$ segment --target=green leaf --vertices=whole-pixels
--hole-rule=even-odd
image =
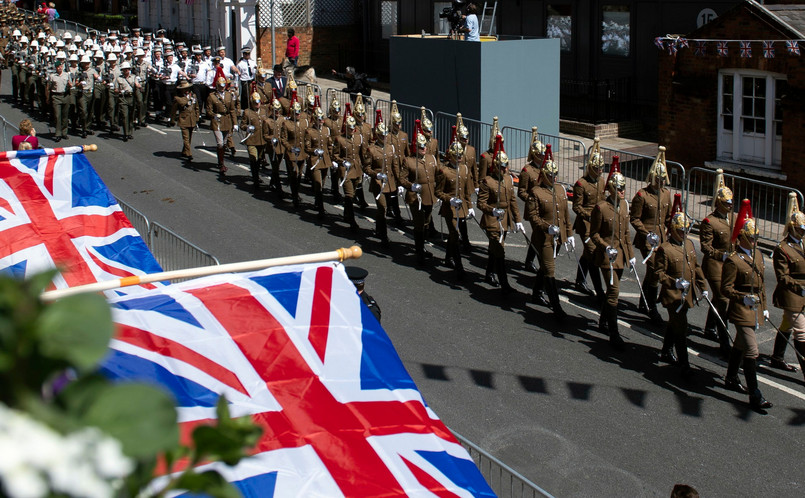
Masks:
[[[107,353],[108,345],[114,331],[109,306],[101,295],[85,294],[60,299],[46,307],[39,318],[37,330],[41,353],[48,358],[65,360],[79,369],[85,371],[94,367]]]
[[[142,458],[175,448],[178,444],[179,434],[173,398],[160,389],[142,384],[124,383],[109,386],[96,394],[96,398],[90,401],[82,418],[86,424],[97,427],[121,442],[124,453],[133,458]]]
[[[217,471],[210,470],[199,474],[194,472],[189,472],[180,476],[171,488],[177,490],[185,490],[191,493],[199,493],[216,498],[240,498],[241,494],[234,486],[226,481]]]

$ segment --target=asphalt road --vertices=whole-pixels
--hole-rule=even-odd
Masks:
[[[564,309],[571,315],[562,325],[555,322],[549,310],[527,303],[533,275],[524,270],[525,242],[520,234],[510,234],[507,250],[511,281],[519,293],[505,299],[482,282],[486,239],[476,224],[469,226],[476,248],[469,260],[467,282],[456,286],[451,273],[434,259],[431,268],[415,269],[411,231],[391,231],[392,248],[383,252],[372,234],[373,222],[359,215],[360,234],[352,236],[340,218],[341,210],[327,204],[328,218],[320,223],[314,213],[309,185],[303,187],[305,206],[296,213],[289,202],[252,194],[245,151],[241,146],[225,181],[218,180],[212,136],[208,131],[194,137],[196,170],[179,161],[180,131],[152,124],[126,143],[102,133],[84,141],[74,136],[66,144],[97,143],[100,149],[88,157],[112,192],[153,220],[165,225],[218,257],[222,263],[321,251],[359,243],[366,253],[359,263],[371,272],[366,287],[383,308],[383,325],[425,398],[450,428],[462,434],[556,496],[668,496],[675,482],[693,484],[703,496],[802,496],[805,491],[802,472],[805,414],[805,397],[802,376],[763,369],[760,389],[776,406],[763,416],[749,410],[746,397],[721,388],[725,365],[715,359],[715,344],[703,339],[698,330],[689,337],[695,374],[692,382],[682,382],[672,367],[656,362],[662,328],[637,312],[638,289],[632,277],[622,284],[621,334],[629,344],[626,352],[615,352],[595,327],[599,314],[595,305],[569,288],[575,276],[575,262],[560,254],[557,265]],[[0,114],[15,124],[25,115],[7,103],[10,75],[6,70],[0,98]],[[770,353],[774,331],[764,326],[759,334],[761,353]],[[703,306],[690,311],[690,324],[701,328],[707,311]],[[41,144],[53,147],[45,123],[36,124]],[[773,290],[774,274],[767,270],[768,296]],[[443,245],[438,243],[430,251],[443,258]],[[772,319],[779,324],[782,313],[772,310]],[[789,347],[788,361],[796,361]]]

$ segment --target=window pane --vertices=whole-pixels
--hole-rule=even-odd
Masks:
[[[742,115],[745,116],[753,116],[753,110],[754,112],[753,103],[753,99],[749,97],[745,97],[743,100],[743,110]]]
[[[744,118],[743,121],[743,132],[746,133],[753,133],[754,131],[754,120],[749,118]]]
[[[560,41],[560,49],[563,51],[570,51],[572,48],[572,5],[548,5],[547,10],[547,17],[546,36],[549,38],[558,38]]]
[[[382,38],[386,39],[397,34],[397,1],[381,1],[381,28]]]
[[[782,123],[784,112],[782,104],[782,100],[786,95],[788,91],[787,80],[776,79],[774,80],[775,90],[774,115],[773,118],[775,135],[781,138],[782,132]]]
[[[628,6],[616,5],[604,5],[602,8],[602,33],[601,37],[602,45],[602,53],[607,55],[622,56],[629,56],[630,52],[630,12]]]
[[[755,98],[754,101],[754,116],[756,117],[765,118],[765,98]]]
[[[723,95],[733,95],[733,82],[734,80],[733,75],[723,75],[722,88],[723,86]]]
[[[725,115],[723,118],[723,126],[724,130],[731,131],[733,130],[733,116],[729,115]]]

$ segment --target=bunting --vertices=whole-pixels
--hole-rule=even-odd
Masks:
[[[715,43],[715,56],[726,57],[730,55],[729,49],[730,44],[737,45],[738,50],[737,54],[742,58],[749,58],[762,55],[763,58],[772,59],[776,57],[775,45],[779,43],[785,45],[787,54],[793,56],[801,56],[800,43],[805,40],[742,40],[726,39],[722,40],[714,39],[691,39],[675,35],[654,37],[654,45],[661,50],[667,50],[668,54],[673,56],[677,54],[680,49],[692,48],[695,56],[708,56],[707,47],[708,43]],[[753,55],[752,43],[762,44],[762,52]]]
[[[775,56],[774,42],[772,41],[764,41],[763,44],[763,52],[764,58],[774,58]]]

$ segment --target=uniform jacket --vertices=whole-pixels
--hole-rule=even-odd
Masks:
[[[211,127],[212,131],[216,131],[229,132],[237,121],[237,109],[235,101],[231,93],[225,91],[222,95],[217,92],[212,92],[208,97],[206,111],[211,121]]]
[[[609,259],[606,253],[606,247],[610,246],[618,250],[618,256],[612,263],[612,268],[617,270],[626,268],[628,260],[634,257],[633,247],[629,241],[630,230],[629,225],[629,207],[625,200],[621,200],[616,218],[615,207],[612,201],[608,199],[597,204],[593,210],[591,218],[591,238],[596,247],[594,255],[595,264],[601,268],[609,268]]]
[[[285,153],[287,159],[298,161],[304,160],[308,157],[304,147],[304,135],[309,123],[306,120],[286,118],[281,128],[281,133],[280,140],[282,143]],[[295,147],[299,149],[299,154],[294,154],[291,149]]]
[[[393,132],[389,133],[387,139],[391,142],[394,147],[398,162],[400,165],[410,154],[410,146],[408,134],[400,129],[397,133]]]
[[[472,182],[473,184],[473,189],[477,187],[479,184],[478,170],[477,155],[475,147],[467,143],[464,150],[464,154],[461,159],[461,163],[465,164],[468,168],[471,173]]]
[[[410,191],[412,184],[417,183],[421,185],[422,189],[420,193],[423,206],[431,206],[436,203],[435,186],[437,162],[434,156],[426,153],[422,158],[411,157],[407,158],[401,167],[398,176],[399,181],[402,186],[408,190],[406,193],[406,202],[411,205],[418,204],[418,199],[416,193]]]
[[[309,157],[309,161],[313,169],[323,169],[332,167],[332,155],[334,142],[329,128],[323,126],[319,129],[313,126],[305,131],[304,148]],[[325,153],[320,159],[315,153],[315,149],[322,149]]]
[[[739,326],[754,326],[763,320],[763,310],[767,309],[764,281],[765,266],[761,252],[756,248],[753,268],[753,258],[739,247],[727,259],[723,264],[721,287],[722,294],[729,300],[728,320]],[[743,297],[750,294],[760,297],[760,302],[756,308],[756,312],[743,303]]]
[[[700,237],[701,249],[704,255],[702,265],[704,274],[708,280],[715,282],[721,282],[722,269],[725,255],[729,254],[731,232],[729,219],[714,212],[704,219],[700,225]]]
[[[504,231],[513,230],[516,222],[522,222],[513,185],[513,178],[509,173],[505,173],[501,181],[491,176],[486,176],[481,182],[478,195],[477,206],[483,213],[480,226],[487,231],[499,231],[498,221],[493,214],[493,209],[500,208],[504,210],[504,214],[499,221]],[[498,188],[500,184],[500,192],[498,196]]]
[[[797,242],[789,236],[779,243],[773,253],[773,265],[777,281],[777,285],[773,294],[773,303],[775,307],[794,312],[801,312],[805,306],[805,298],[802,294],[805,283],[805,250],[801,241]]]
[[[444,217],[449,219],[460,218],[466,218],[468,214],[468,210],[472,207],[471,200],[471,195],[474,190],[471,171],[466,164],[459,162],[455,168],[450,163],[440,165],[436,173],[436,195],[441,201],[440,214]],[[451,206],[450,201],[453,197],[457,197],[462,200],[462,205],[457,209]]]
[[[330,129],[331,137],[335,143],[336,138],[341,135],[342,119],[340,118],[333,119],[328,117],[324,121],[324,126]]]
[[[661,286],[660,293],[660,303],[667,308],[677,307],[682,297],[682,290],[676,287],[676,279],[681,278],[690,282],[691,286],[685,298],[688,308],[692,308],[694,304],[694,296],[699,296],[705,288],[706,283],[701,269],[697,263],[697,256],[694,244],[688,239],[684,239],[687,252],[686,257],[681,243],[670,240],[660,245],[657,250],[654,262],[654,268]]]
[[[606,179],[603,175],[599,175],[598,179],[594,180],[586,174],[576,182],[573,187],[573,195],[572,210],[577,215],[573,226],[575,232],[579,234],[583,241],[590,236],[590,222],[593,209],[600,202],[606,199]]]
[[[663,188],[660,196],[661,204],[658,218],[658,195],[652,192],[650,188],[646,187],[637,192],[631,204],[630,220],[636,231],[634,246],[639,249],[651,250],[646,238],[649,232],[655,232],[659,237],[660,245],[667,240],[666,228],[670,220],[671,198],[669,189]],[[660,226],[655,226],[658,219]]]
[[[349,138],[344,135],[337,137],[334,156],[339,163],[339,169],[340,177],[352,180],[362,178],[363,171],[368,158],[368,147],[361,134],[356,132]],[[348,172],[344,165],[344,161],[349,161],[352,165]]]
[[[384,144],[375,143],[370,146],[367,151],[369,159],[364,167],[364,172],[372,178],[370,185],[370,191],[376,195],[381,192],[381,186],[384,193],[394,192],[397,187],[397,182],[396,175],[399,171],[399,166],[398,157],[395,153],[395,149],[391,142],[389,140]],[[377,173],[384,173],[388,177],[384,186],[382,181],[377,179]]]
[[[192,92],[185,96],[177,95],[174,99],[169,117],[172,122],[177,114],[179,114],[176,122],[180,128],[191,128],[195,127],[198,121],[200,113],[198,102]]]
[[[546,184],[534,186],[531,191],[532,203],[528,204],[530,210],[526,212],[526,218],[536,225],[538,229],[532,235],[536,247],[553,245],[553,236],[548,234],[549,225],[555,225],[559,227],[559,242],[564,243],[573,235],[568,211],[567,195],[563,186],[555,181],[553,188]]]
[[[489,151],[485,151],[480,157],[478,169],[478,175],[479,183],[476,185],[480,185],[489,174],[489,167],[492,163],[493,152]]]
[[[261,115],[261,113],[252,109],[247,109],[243,114],[241,118],[240,127],[244,133],[247,131],[247,127],[250,125],[255,127],[254,131],[250,137],[243,142],[246,146],[254,146],[258,147],[266,145],[263,129],[267,124],[265,117]]]
[[[285,118],[281,115],[275,118],[274,118],[272,112],[267,119],[267,123],[264,129],[264,137],[272,153],[280,156],[284,154],[284,149],[281,140],[281,131]],[[273,144],[273,139],[276,139],[276,145]]]

